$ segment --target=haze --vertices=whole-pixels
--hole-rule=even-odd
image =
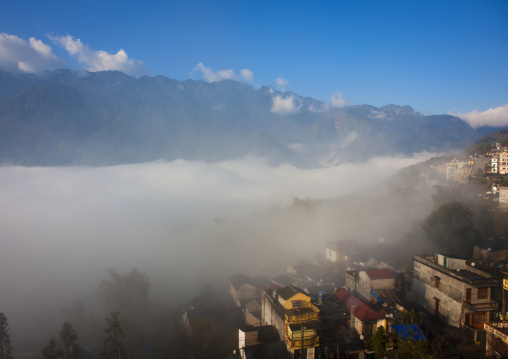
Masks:
[[[350,164],[322,169],[304,170],[289,166],[268,167],[260,158],[211,164],[184,161],[164,162],[93,168],[81,167],[59,168],[25,167],[0,167],[0,269],[2,286],[0,301],[11,326],[12,338],[16,346],[29,345],[43,345],[48,338],[40,336],[48,331],[56,333],[62,319],[61,309],[79,298],[87,297],[91,300],[101,280],[108,277],[107,268],[125,273],[134,267],[148,274],[152,283],[151,292],[169,302],[165,294],[170,293],[173,301],[189,299],[207,283],[226,286],[226,277],[242,271],[253,275],[260,266],[271,262],[288,263],[297,258],[313,257],[326,241],[347,236],[355,228],[365,228],[362,217],[354,224],[350,218],[332,219],[322,212],[305,228],[292,218],[280,223],[269,223],[270,209],[291,204],[293,197],[330,198],[354,194],[364,197],[377,196],[386,191],[383,182],[399,169],[427,158],[429,153],[409,158],[377,158],[362,164]],[[336,226],[342,224],[339,234]]]

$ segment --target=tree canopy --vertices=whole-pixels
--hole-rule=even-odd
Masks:
[[[460,255],[467,256],[471,255],[473,246],[476,238],[476,233],[474,229],[474,217],[470,209],[463,202],[452,201],[441,205],[438,209],[431,213],[425,220],[423,225],[423,229],[428,237],[433,243],[437,250]]]

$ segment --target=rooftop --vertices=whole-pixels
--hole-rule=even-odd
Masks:
[[[355,316],[361,321],[370,321],[385,318],[385,315],[373,309],[368,305],[358,298],[344,289],[341,289],[335,293],[335,296],[341,300],[345,305],[347,309],[351,312],[355,308]]]
[[[365,271],[368,276],[371,280],[385,279],[389,279],[396,278],[396,277],[393,272],[389,269],[373,269],[371,270],[367,270]]]
[[[253,280],[249,277],[243,274],[240,273],[235,275],[230,278],[230,282],[233,286],[233,287],[237,289],[241,286],[245,284],[248,284],[254,286],[254,284]]]
[[[277,294],[285,300],[289,299],[296,295],[297,294],[304,294],[308,296],[308,294],[303,290],[291,284],[283,288],[278,290]]]

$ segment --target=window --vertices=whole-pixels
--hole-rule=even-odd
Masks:
[[[438,288],[439,288],[440,282],[440,277],[436,276],[434,277],[435,279],[435,287]]]
[[[471,288],[467,288],[466,290],[466,294],[465,301],[467,302],[471,302]]]
[[[440,300],[436,298],[434,298],[435,302],[435,309],[434,313],[435,315],[439,315],[439,308]]]
[[[478,299],[484,299],[488,298],[488,288],[479,288],[478,291]]]
[[[475,312],[473,315],[473,324],[475,324],[477,325],[485,323],[486,313],[484,312]]]

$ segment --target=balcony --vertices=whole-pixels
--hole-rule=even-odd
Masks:
[[[319,310],[313,305],[306,307],[297,308],[289,310],[286,310],[285,317],[285,321],[289,323],[304,322],[313,320],[317,320],[319,317]]]
[[[314,337],[316,338],[308,338],[303,340],[303,348],[307,348],[319,346],[319,337]],[[297,340],[293,340],[289,338],[286,338],[287,344],[290,349],[301,349],[302,347],[302,343],[301,339]]]
[[[496,310],[498,307],[498,303],[494,301],[490,300],[488,301],[490,302],[477,303],[473,303],[465,301],[463,301],[463,307],[470,311],[487,311]]]

